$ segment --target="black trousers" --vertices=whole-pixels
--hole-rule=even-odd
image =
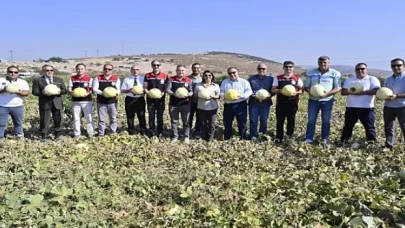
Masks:
[[[385,145],[386,147],[391,148],[394,146],[395,138],[395,129],[394,124],[396,119],[398,120],[399,126],[402,132],[403,136],[405,136],[405,107],[393,108],[388,107],[384,107],[383,112],[384,124],[386,140]]]
[[[341,142],[348,141],[352,136],[352,132],[355,125],[358,120],[361,122],[365,129],[366,137],[367,141],[376,141],[376,131],[374,123],[375,123],[375,112],[374,108],[356,108],[346,107],[345,117],[345,121],[341,137]]]
[[[40,119],[40,129],[41,137],[44,138],[48,132],[49,131],[51,115],[52,115],[53,123],[55,134],[55,136],[59,136],[61,131],[62,131],[62,110],[57,109],[53,106],[51,109],[43,110],[39,109]]]
[[[134,134],[135,132],[135,126],[134,122],[135,114],[136,114],[138,119],[142,134],[145,133],[146,128],[145,109],[146,107],[145,98],[143,97],[136,98],[127,96],[125,99],[125,109],[127,121],[128,131],[129,134]]]
[[[148,105],[149,123],[149,129],[154,132],[155,132],[156,127],[155,122],[155,115],[157,119],[157,135],[161,134],[163,131],[164,122],[163,121],[163,116],[165,108],[165,100],[163,97],[163,99],[148,101]]]
[[[207,110],[197,109],[197,114],[199,115],[201,127],[201,135],[202,139],[207,141],[211,141],[214,139],[215,131],[215,127],[217,116],[217,109],[211,110]]]
[[[287,135],[289,136],[293,135],[295,128],[295,121],[296,115],[298,108],[298,103],[294,100],[289,100],[291,101],[283,102],[276,104],[276,139],[278,139],[282,140],[284,136],[284,125],[286,118],[287,120]]]

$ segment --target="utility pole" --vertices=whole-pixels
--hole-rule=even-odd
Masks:
[[[85,51],[85,56],[87,59],[87,51]]]
[[[97,57],[99,57],[99,49],[97,49]]]
[[[122,45],[121,55],[123,56],[124,54],[124,45]]]
[[[9,50],[10,54],[10,61],[13,61],[13,54],[14,50]]]

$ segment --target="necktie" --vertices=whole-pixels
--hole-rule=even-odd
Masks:
[[[138,81],[138,77],[135,77],[134,82],[134,86],[137,86],[139,84]]]

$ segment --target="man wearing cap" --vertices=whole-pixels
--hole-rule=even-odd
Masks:
[[[257,67],[258,74],[250,76],[248,80],[250,84],[253,94],[249,98],[249,110],[250,130],[250,134],[251,140],[256,140],[258,136],[258,131],[257,129],[258,125],[259,120],[260,124],[259,132],[263,135],[267,133],[267,125],[270,108],[272,104],[271,95],[271,90],[274,78],[271,76],[267,75],[267,67],[264,63],[260,63]],[[265,100],[260,100],[255,96],[256,92],[261,89],[267,90],[269,92],[269,96]]]
[[[16,66],[9,66],[7,69],[7,77],[3,78],[0,78],[0,139],[3,139],[5,136],[5,131],[8,121],[9,116],[11,116],[14,127],[14,135],[19,138],[23,138],[24,135],[23,130],[23,126],[24,110],[23,99],[30,94],[29,87],[28,83],[24,80],[19,78],[19,68]],[[12,83],[17,83],[19,90],[15,92],[7,91],[7,87]]]
[[[329,135],[330,137],[330,125],[332,110],[334,102],[334,95],[341,91],[341,73],[338,71],[329,67],[330,65],[330,58],[327,56],[322,56],[318,58],[318,68],[311,70],[306,73],[306,79],[304,87],[305,91],[309,93],[308,108],[308,120],[306,134],[306,143],[312,143],[314,138],[317,118],[319,111],[321,111],[321,118],[322,120],[321,135],[322,142],[326,148],[330,146]],[[321,85],[324,89],[324,94],[320,97],[316,97],[310,93],[311,87],[317,84]]]
[[[144,77],[140,75],[140,69],[138,65],[133,65],[131,68],[131,74],[129,77],[125,78],[122,84],[121,92],[126,94],[125,101],[125,110],[127,118],[128,133],[131,135],[135,134],[135,130],[134,119],[136,113],[141,131],[141,135],[144,135],[146,133],[146,129],[145,110],[146,106],[144,94],[138,95],[140,94],[133,94],[132,90],[134,86],[143,86],[144,82]]]

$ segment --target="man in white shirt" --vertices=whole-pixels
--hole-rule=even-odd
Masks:
[[[249,82],[245,79],[239,77],[237,67],[229,67],[227,70],[229,77],[222,82],[220,88],[220,97],[224,98],[225,93],[230,89],[236,89],[239,93],[239,97],[236,101],[232,101],[224,100],[224,106],[223,119],[225,131],[224,139],[228,140],[232,138],[232,125],[234,117],[236,116],[240,139],[246,139],[246,133],[247,111],[247,99],[253,94],[251,86]]]
[[[141,135],[144,135],[146,132],[146,127],[145,108],[146,110],[145,96],[144,94],[140,95],[137,95],[132,92],[132,88],[135,86],[143,86],[144,82],[144,77],[140,75],[140,69],[138,65],[133,65],[131,68],[131,75],[123,80],[121,88],[121,92],[126,94],[125,101],[125,110],[127,119],[128,133],[131,135],[135,134],[135,130],[134,119],[136,113],[141,131]]]
[[[19,68],[15,66],[11,66],[7,68],[7,77],[3,78],[0,78],[0,139],[5,137],[5,131],[8,121],[8,116],[10,115],[12,119],[14,126],[14,133],[16,137],[21,138],[23,137],[23,122],[24,114],[23,97],[30,95],[29,87],[28,83],[24,80],[19,78]],[[19,90],[15,92],[10,91],[6,90],[10,83],[17,83]]]
[[[366,137],[367,142],[376,142],[375,116],[374,103],[375,95],[377,91],[380,87],[380,81],[375,77],[367,75],[367,65],[364,63],[358,63],[355,67],[356,76],[347,79],[344,84],[341,93],[343,96],[347,96],[346,110],[345,115],[345,121],[344,126],[342,131],[341,140],[342,143],[347,143],[352,136],[352,132],[355,125],[358,120],[360,120],[365,129]],[[351,87],[352,83],[360,83],[363,87],[363,92],[358,93],[351,91]]]

